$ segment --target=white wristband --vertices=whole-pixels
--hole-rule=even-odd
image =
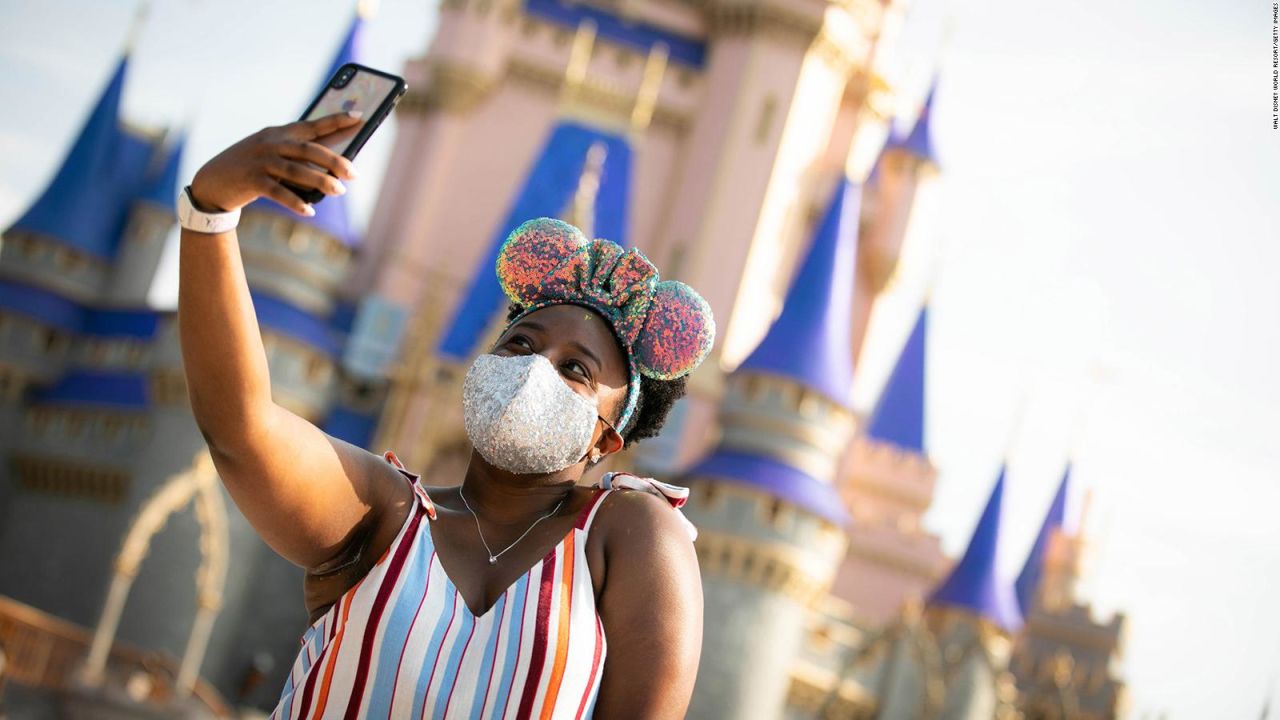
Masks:
[[[200,233],[215,234],[229,232],[237,227],[242,212],[238,209],[230,212],[218,213],[208,213],[200,211],[195,207],[190,195],[190,186],[186,186],[179,194],[176,203],[178,221],[181,227]]]

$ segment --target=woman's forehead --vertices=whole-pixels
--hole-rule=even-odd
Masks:
[[[544,330],[552,342],[561,343],[577,342],[593,352],[607,368],[616,368],[622,377],[626,378],[627,370],[626,359],[615,335],[608,323],[601,315],[587,307],[568,304],[558,304],[539,309],[524,316],[515,326],[533,326]]]

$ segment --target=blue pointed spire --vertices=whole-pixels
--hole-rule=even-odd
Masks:
[[[928,309],[927,304],[921,310],[870,420],[867,433],[870,438],[919,454],[925,454],[924,435],[926,344]]]
[[[926,96],[925,100],[914,124],[909,132],[903,134],[898,127],[891,133],[886,145],[886,149],[893,148],[900,149],[925,161],[937,166],[938,160],[933,146],[930,125],[931,114],[938,81],[935,79]]]
[[[782,311],[760,344],[736,371],[756,371],[785,376],[821,393],[844,407],[850,407],[853,386],[852,329],[853,296],[861,187],[846,177],[841,180],[799,271],[784,301]]]
[[[151,203],[166,209],[174,209],[180,176],[181,164],[185,146],[186,137],[183,133],[175,140],[159,150],[163,154],[157,171],[147,181],[137,199]]]
[[[96,257],[108,259],[113,256],[125,221],[127,205],[137,191],[151,150],[150,144],[121,130],[118,118],[128,65],[128,56],[123,56],[56,174],[41,196],[11,228],[61,242]]]
[[[1071,469],[1068,464],[1052,502],[1022,569],[1015,582],[1016,593],[1022,613],[1027,614],[1033,609],[1040,587],[1049,543],[1053,534],[1064,527],[1070,474]]]
[[[523,186],[503,221],[489,241],[488,251],[481,257],[456,315],[443,333],[439,348],[440,353],[456,361],[466,360],[478,350],[478,345],[498,312],[505,306],[505,296],[494,273],[498,253],[507,235],[526,220],[543,216],[557,217],[568,204],[576,191],[590,148],[597,143],[604,143],[606,150],[596,197],[594,235],[626,246],[627,215],[630,196],[631,146],[625,137],[575,122],[562,121],[554,127],[543,148],[534,161]]]
[[[273,202],[263,199],[256,201],[250,206],[286,215],[296,222],[308,224],[337,239],[346,246],[356,246],[360,239],[352,226],[347,197],[343,196],[328,196],[314,205],[315,216],[303,218]],[[343,40],[317,90],[317,94],[326,88],[329,80],[343,64],[361,62],[365,20],[358,12],[354,17]]]
[[[1022,618],[1012,584],[1000,576],[997,563],[1002,503],[1005,484],[1006,469],[1002,466],[1000,474],[964,554],[953,568],[950,574],[931,595],[928,604],[957,608],[971,612],[994,623],[1009,632],[1015,631],[1022,625]]]

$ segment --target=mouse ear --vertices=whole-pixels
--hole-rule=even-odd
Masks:
[[[689,286],[679,281],[664,281],[656,284],[643,328],[635,343],[634,352],[638,367],[643,374],[659,380],[671,380],[687,374],[698,367],[709,353],[714,342],[716,328],[711,309],[703,298]]]
[[[540,295],[540,288],[546,277],[590,242],[578,228],[559,220],[545,217],[530,220],[520,225],[507,237],[499,251],[496,266],[496,273],[503,291],[511,301],[521,305],[532,305]]]

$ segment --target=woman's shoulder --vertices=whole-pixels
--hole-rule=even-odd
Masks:
[[[682,543],[691,542],[696,536],[696,530],[679,509],[689,494],[687,488],[672,485],[648,478],[622,473],[610,473],[603,477],[599,486],[608,491],[602,501],[594,525],[606,538],[618,536],[628,543],[654,543],[675,540]]]

